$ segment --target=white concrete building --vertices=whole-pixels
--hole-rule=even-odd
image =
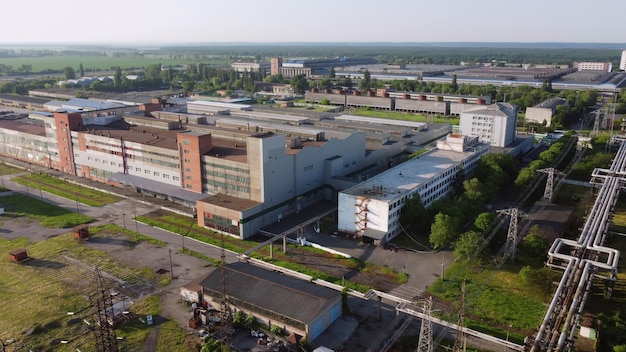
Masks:
[[[620,70],[622,70],[626,71],[626,50],[623,50],[622,53],[620,63]]]
[[[557,97],[542,102],[538,104],[533,107],[527,107],[525,115],[525,122],[533,122],[541,124],[546,123],[546,126],[552,126],[552,118],[556,111],[556,108],[561,105],[567,106],[567,100],[562,98]]]
[[[265,72],[269,72],[270,68],[270,63],[268,62],[234,62],[231,64],[231,68],[238,72],[242,72],[247,71],[249,72],[254,71]]]
[[[573,65],[576,69],[577,67],[579,71],[598,71],[611,72],[612,68],[612,64],[609,62],[574,62]]]
[[[480,142],[499,147],[506,147],[515,140],[518,111],[517,106],[509,103],[496,103],[489,105],[483,105],[472,108],[465,111],[460,114],[460,132],[462,135],[478,137]]]
[[[353,187],[340,192],[338,198],[338,230],[384,244],[402,232],[398,222],[403,204],[417,193],[425,207],[430,206],[434,201],[443,197],[447,194],[458,173],[463,169],[467,176],[472,172],[483,154],[487,152],[489,147],[483,144],[479,144],[478,139],[459,135],[448,135],[447,139],[437,142],[437,148],[416,158],[403,163]]]

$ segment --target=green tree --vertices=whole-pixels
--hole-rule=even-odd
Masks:
[[[400,216],[400,222],[405,229],[420,234],[424,234],[430,223],[432,218],[424,206],[418,193],[417,192],[408,200],[407,200],[402,208]]]
[[[183,81],[182,85],[185,96],[186,95],[192,92],[194,88],[195,84],[195,82],[191,80],[187,80]]]
[[[530,229],[527,235],[522,240],[521,248],[524,252],[530,256],[535,258],[540,257],[545,257],[548,249],[548,242],[544,238],[538,225],[533,225]]]
[[[464,196],[469,200],[483,202],[485,197],[483,193],[483,189],[484,187],[480,181],[476,178],[471,178],[473,179],[463,181]]]
[[[371,74],[369,70],[365,69],[364,74],[363,72],[363,77],[359,84],[359,89],[363,91],[371,90],[372,86]]]
[[[75,78],[75,72],[73,68],[69,66],[65,66],[63,70],[65,77],[66,80],[73,79]]]
[[[338,85],[344,87],[349,88],[353,87],[353,83],[350,77],[346,77],[344,78],[338,82]]]
[[[494,217],[493,213],[489,212],[483,212],[478,215],[474,223],[474,225],[478,230],[483,231],[487,229],[491,223],[493,221]]]
[[[303,75],[298,75],[291,78],[290,83],[296,94],[302,94],[307,90],[308,86],[308,82],[305,76]]]
[[[524,266],[519,272],[520,282],[525,285],[528,292],[538,294],[544,297],[550,295],[552,288],[552,282],[557,279],[559,274],[547,267],[535,269],[529,266]]]
[[[80,77],[84,77],[85,74],[83,65],[81,62],[79,66],[79,71]]]
[[[263,78],[263,81],[267,83],[283,83],[284,79],[282,75],[283,74],[277,74],[275,75],[269,75]]]
[[[484,239],[480,233],[475,231],[469,231],[462,234],[459,238],[454,244],[454,253],[457,258],[462,259],[468,260],[472,258],[477,252],[483,243]]]
[[[115,87],[120,87],[122,84],[122,72],[120,66],[118,66],[115,68],[115,72],[113,78],[113,82]]]
[[[328,99],[324,98],[325,99],[320,100],[320,104],[323,105],[330,105],[330,101]]]
[[[445,214],[439,213],[435,216],[435,220],[431,226],[431,233],[429,239],[434,248],[441,248],[446,246],[452,243],[456,239],[457,235],[458,222],[457,218]]]
[[[452,81],[450,87],[453,93],[459,92],[458,91],[459,87],[458,86],[457,80],[457,76],[455,73],[452,78]]]

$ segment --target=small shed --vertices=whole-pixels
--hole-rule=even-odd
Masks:
[[[73,227],[73,232],[75,240],[76,239],[87,239],[89,236],[89,226],[85,224],[81,224],[83,225],[78,225]]]
[[[16,263],[20,263],[20,262],[28,259],[29,258],[28,253],[26,249],[15,249],[9,252],[9,259],[14,262]]]

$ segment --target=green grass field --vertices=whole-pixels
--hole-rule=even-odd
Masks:
[[[28,196],[20,194],[14,194],[12,195],[0,197],[0,203],[5,209],[5,216],[27,216],[37,220],[41,226],[51,228],[69,228],[76,225],[88,223],[93,220],[91,217],[73,212]]]
[[[114,203],[123,199],[123,198],[103,192],[74,184],[46,174],[35,173],[31,173],[25,175],[13,178],[13,181],[29,187],[36,193],[40,189],[49,193],[57,195],[68,199],[75,200],[87,205],[98,207]]]
[[[84,296],[95,289],[93,268],[98,267],[103,271],[129,282],[140,280],[157,279],[150,269],[136,268],[129,268],[117,262],[105,252],[91,249],[78,242],[69,233],[36,243],[30,243],[24,238],[10,240],[0,239],[0,254],[18,248],[26,248],[31,259],[19,264],[9,261],[8,256],[0,256],[0,338],[5,341],[12,339],[17,341],[16,346],[20,345],[33,350],[75,351],[77,347],[85,351],[94,350],[93,334],[82,319],[94,322],[88,309],[90,303]],[[158,314],[160,310],[158,295],[149,297],[132,306],[131,310],[137,317],[118,328],[117,336],[124,336],[123,345],[133,350],[140,350],[143,343],[151,328],[137,318],[150,314]],[[92,235],[99,236],[101,231],[113,229],[96,227],[91,229]],[[169,332],[161,332],[167,335],[180,336],[181,332],[173,329]],[[67,340],[69,344],[60,344],[59,340]],[[76,312],[69,316],[67,312]]]
[[[419,114],[408,113],[388,111],[373,110],[369,110],[366,108],[359,108],[355,110],[353,109],[348,113],[360,116],[391,119],[396,120],[400,120],[418,122],[433,122],[433,117]],[[434,123],[447,123],[455,125],[459,125],[459,119],[452,117],[444,117],[434,116]]]
[[[196,60],[170,59],[160,59],[133,57],[129,58],[121,58],[109,56],[48,56],[44,57],[30,57],[8,58],[0,58],[0,64],[13,66],[15,69],[23,65],[32,65],[32,72],[36,73],[47,69],[54,70],[63,70],[64,67],[70,66],[78,73],[78,69],[81,62],[86,71],[109,71],[113,67],[119,66],[124,70],[142,68],[155,64],[162,64],[166,66],[174,66],[200,63],[201,62]],[[202,61],[201,63],[207,64],[229,64],[229,60],[216,58],[211,61]]]

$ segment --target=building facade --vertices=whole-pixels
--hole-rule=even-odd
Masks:
[[[620,66],[619,65],[620,70],[626,71],[626,50],[623,50],[621,55]]]
[[[612,68],[612,63],[608,62],[574,62],[572,67],[576,68],[580,71],[598,71],[611,72]]]
[[[567,106],[567,100],[560,98],[552,98],[534,106],[535,107],[527,107],[525,114],[525,121],[530,122],[541,124],[545,123],[548,127],[552,125],[552,118],[555,113],[558,106]]]
[[[479,144],[477,136],[473,138],[459,135],[450,135],[443,141],[439,141],[436,149],[411,160],[405,162],[360,184],[340,192],[338,200],[338,230],[350,234],[382,244],[386,243],[402,232],[399,220],[403,205],[417,193],[420,197],[422,204],[427,207],[447,194],[452,184],[462,171],[465,176],[469,175],[477,165],[480,159],[488,150],[488,146]]]
[[[238,72],[251,72],[253,71],[265,73],[270,72],[270,62],[231,62],[231,68]]]
[[[478,137],[480,142],[499,147],[505,147],[512,143],[515,139],[518,114],[518,109],[516,105],[505,103],[495,103],[495,104],[479,106],[466,110],[460,114],[460,133],[467,136],[473,136]]]

